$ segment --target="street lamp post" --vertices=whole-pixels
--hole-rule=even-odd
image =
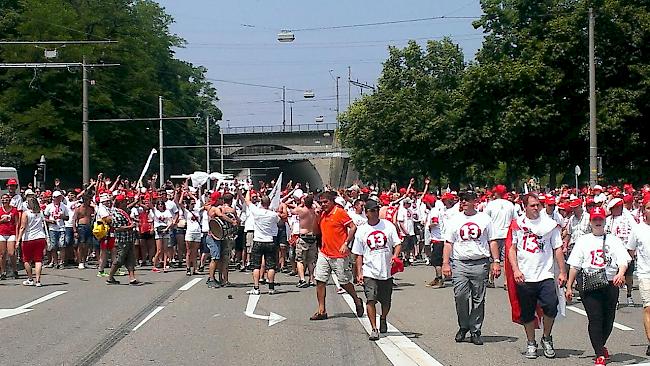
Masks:
[[[289,103],[290,107],[290,132],[292,132],[293,120],[293,103],[296,103],[292,100],[290,100],[286,102]]]

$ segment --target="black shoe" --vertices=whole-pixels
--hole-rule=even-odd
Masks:
[[[387,333],[387,322],[386,318],[381,318],[380,316],[380,321],[379,332],[382,333]]]
[[[462,329],[459,329],[455,336],[455,341],[458,342],[462,342],[465,340],[466,334],[467,334],[469,330],[460,328]]]
[[[644,353],[648,356],[650,356],[650,346],[649,344],[646,350],[646,353]]]
[[[186,276],[191,276],[191,270],[192,269],[188,268],[186,270]]]
[[[119,281],[113,278],[109,278],[106,280],[106,284],[109,285],[119,285],[120,283]]]
[[[475,345],[483,345],[484,343],[480,333],[481,332],[471,333],[471,342]]]
[[[18,279],[19,278],[19,274],[18,271],[14,271],[13,273],[14,279]]]
[[[297,287],[300,288],[309,288],[310,286],[309,282],[303,281],[302,280],[298,282]]]

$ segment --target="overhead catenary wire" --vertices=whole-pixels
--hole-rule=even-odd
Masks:
[[[352,28],[365,27],[386,25],[419,22],[436,20],[447,19],[480,19],[480,16],[449,16],[443,15],[441,16],[427,17],[421,18],[398,20],[375,22],[343,25],[327,26],[304,28],[287,28],[286,30],[297,32],[308,31],[326,30],[330,30]]]

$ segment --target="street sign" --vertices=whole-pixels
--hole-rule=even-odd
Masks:
[[[579,166],[577,164],[575,167],[574,173],[575,171],[575,175],[580,176],[581,174],[581,170]]]

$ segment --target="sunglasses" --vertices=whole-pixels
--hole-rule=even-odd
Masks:
[[[326,200],[321,200],[323,201],[319,201],[319,204],[326,204],[330,202]]]
[[[365,209],[366,212],[378,212],[379,209],[377,208],[372,208],[368,209]]]

